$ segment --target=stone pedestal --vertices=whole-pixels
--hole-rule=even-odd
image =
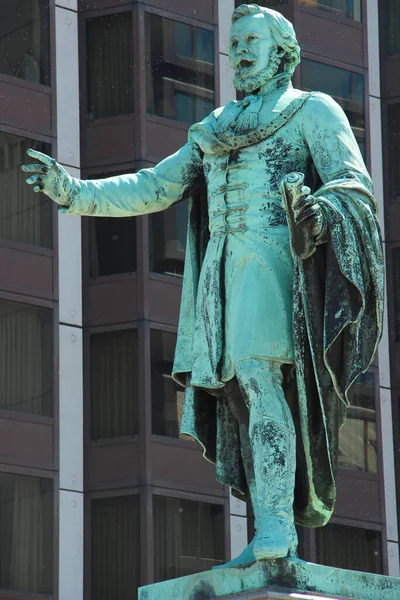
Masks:
[[[400,578],[396,578],[318,565],[290,558],[271,561],[260,561],[243,568],[220,569],[201,573],[142,587],[139,591],[139,600],[212,600],[220,598],[227,600],[319,600],[323,598],[327,600],[400,600]]]

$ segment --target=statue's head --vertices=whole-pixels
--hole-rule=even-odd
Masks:
[[[234,85],[236,89],[248,93],[252,92],[260,88],[280,70],[292,75],[297,65],[300,61],[300,49],[293,26],[285,17],[276,11],[253,4],[243,4],[233,11],[229,45],[229,58],[234,71]]]

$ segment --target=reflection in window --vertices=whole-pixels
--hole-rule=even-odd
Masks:
[[[185,256],[188,210],[187,200],[176,204],[163,212],[153,213],[150,217],[150,268],[153,272],[182,277],[183,273]]]
[[[392,249],[393,280],[394,309],[395,317],[395,341],[400,343],[400,247]]]
[[[269,8],[278,8],[278,10],[280,6],[286,5],[288,4],[288,0],[259,0],[256,5]],[[251,0],[250,0],[243,2],[240,0],[236,0],[236,5],[237,7],[241,5],[242,4],[252,4],[255,3]]]
[[[8,134],[0,133],[0,239],[15,241],[47,248],[52,248],[52,202],[46,195],[34,193],[31,186],[26,185],[27,174],[21,171],[21,165],[32,160],[25,153],[29,147],[50,154],[50,145]]]
[[[391,196],[400,196],[400,104],[392,104],[388,106],[388,129],[389,151],[389,169],[390,191]]]
[[[50,86],[49,35],[49,0],[4,0],[0,1],[0,73],[20,78],[32,82]]]
[[[52,309],[45,308],[19,303],[0,300],[0,377],[0,409],[52,417],[53,413],[53,372]]]
[[[173,364],[176,340],[176,334],[155,330],[151,330],[151,370],[152,402],[152,434],[157,435],[192,440],[192,438],[188,436],[180,434],[179,431],[184,399],[184,390],[181,386],[174,382],[171,375]]]
[[[147,63],[147,84],[148,112],[157,115],[181,121],[190,124],[207,116],[214,109],[214,36],[212,31],[203,29],[148,13],[146,17],[146,35],[148,52]]]
[[[353,397],[347,415],[347,419],[340,431],[339,442],[339,466],[363,471],[376,473],[378,469],[377,452],[377,434],[375,404],[374,398],[375,390],[375,378],[373,372],[367,372],[359,376],[353,388]]]
[[[362,4],[361,0],[298,0],[300,5],[322,9],[336,14],[340,14],[345,17],[350,18],[357,21],[361,21],[362,11]]]
[[[137,330],[131,329],[106,332],[91,335],[91,436],[93,440],[98,439],[134,435],[138,433],[138,347]]]
[[[385,7],[384,11],[385,27],[386,50],[388,54],[400,53],[400,5],[398,0],[385,0]]]
[[[132,12],[87,19],[86,24],[86,46],[87,62],[86,66],[87,80],[87,106],[88,118],[98,118],[133,113],[133,39]]]
[[[306,90],[323,92],[333,97],[343,109],[349,120],[363,156],[365,157],[365,123],[364,100],[364,75],[314,61],[304,59],[301,64],[302,82],[302,88]]]
[[[224,562],[224,515],[223,506],[219,505],[165,497],[161,496],[153,496],[154,524],[155,582],[184,576],[203,571],[207,571],[217,564]]]
[[[317,563],[334,567],[380,574],[382,573],[382,552],[381,533],[378,531],[346,526],[330,523],[327,526],[315,529],[316,537],[316,543]]]
[[[140,527],[139,496],[127,496],[92,501],[91,512],[91,562],[92,598],[98,600],[133,600],[137,598],[137,589],[140,584]]]
[[[1,473],[0,481],[0,588],[5,589],[47,594],[52,594],[53,582],[53,480]]]

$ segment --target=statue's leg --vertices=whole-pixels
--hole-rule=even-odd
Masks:
[[[296,463],[296,437],[292,415],[286,400],[282,386],[282,374],[280,364],[256,359],[246,359],[236,364],[236,373],[242,395],[249,412],[249,435],[251,455],[248,459],[252,463],[246,465],[245,457],[246,449],[242,449],[255,518],[256,535],[252,549],[257,560],[279,558],[295,554],[297,547],[297,536],[294,524],[293,506]]]

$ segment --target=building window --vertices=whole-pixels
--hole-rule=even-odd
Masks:
[[[110,275],[135,272],[137,268],[136,221],[136,217],[112,218],[100,218],[90,217],[90,274],[91,278]]]
[[[2,358],[0,362],[0,409],[52,417],[53,413],[53,344],[52,309],[45,308],[19,303],[0,300],[0,354]]]
[[[89,119],[133,113],[133,37],[132,12],[126,12],[86,20],[86,40],[87,106],[87,115]]]
[[[138,417],[138,341],[136,328],[95,334],[91,334],[91,440],[137,435],[139,430]]]
[[[375,378],[373,372],[367,372],[360,375],[353,388],[353,397],[347,415],[347,419],[340,431],[339,440],[339,466],[341,467],[376,473],[378,469],[377,450],[377,435],[375,405],[374,394],[375,396]]]
[[[27,175],[21,171],[21,165],[32,160],[25,153],[29,147],[50,154],[50,145],[8,134],[0,133],[0,239],[20,242],[47,248],[52,248],[52,202],[46,195],[34,193],[31,186],[26,184]]]
[[[306,90],[325,92],[334,98],[343,109],[347,116],[363,155],[365,158],[365,118],[364,95],[364,75],[340,68],[310,60],[304,59],[301,63],[302,88]]]
[[[389,151],[389,171],[390,193],[391,196],[400,196],[400,115],[400,104],[392,104],[388,106],[388,129]],[[400,14],[399,16],[399,23],[400,21]]]
[[[155,582],[176,578],[203,571],[209,571],[214,565],[224,563],[224,511],[222,505],[213,504],[160,496],[153,496],[154,524]]]
[[[91,597],[96,600],[132,600],[137,597],[137,590],[140,584],[140,527],[139,496],[126,496],[92,501],[91,510]]]
[[[286,5],[288,4],[288,0],[260,0],[256,2],[258,6],[270,8],[278,8],[281,6]],[[240,0],[236,0],[235,5],[236,8],[240,6],[242,4],[253,4],[255,3],[250,0],[246,0],[248,1],[243,2]]]
[[[0,4],[0,73],[20,78],[24,80],[49,86],[50,82],[49,37],[49,0],[3,0]]]
[[[395,321],[395,340],[397,343],[400,342],[400,247],[392,249],[393,280],[394,309]]]
[[[52,594],[53,582],[53,484],[52,480],[18,475],[0,473],[0,589],[17,590],[37,593]]]
[[[362,15],[362,0],[298,0],[299,4],[305,6],[318,8],[334,14],[339,14],[343,16],[357,21],[361,21]]]
[[[188,206],[187,201],[183,201],[172,206],[168,209],[162,212],[154,213],[150,216],[150,270],[154,272],[179,277],[183,277],[186,242],[188,211]]]
[[[382,549],[381,534],[379,531],[330,523],[327,526],[315,529],[316,539],[316,545],[317,563],[340,568],[382,574]]]
[[[400,5],[398,0],[386,0],[384,13],[386,33],[385,37],[386,41],[386,48],[387,54],[393,54],[400,53]]]
[[[151,378],[152,400],[152,433],[155,435],[192,440],[191,437],[179,433],[184,398],[184,389],[172,379],[171,375],[173,364],[176,340],[176,334],[155,330],[151,330]]]
[[[214,109],[214,35],[212,31],[171,20],[157,15],[146,13],[146,32],[148,59],[147,64],[147,108],[149,113],[191,124],[202,119]]]

